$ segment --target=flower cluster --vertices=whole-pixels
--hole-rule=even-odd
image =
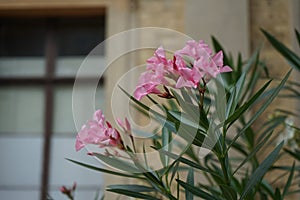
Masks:
[[[176,88],[188,87],[191,88],[198,88],[201,80],[209,81],[213,76],[214,78],[220,73],[233,71],[229,66],[223,66],[223,52],[221,51],[212,56],[212,51],[207,44],[204,43],[203,40],[197,41],[192,40],[187,42],[185,47],[175,52],[173,59],[167,59],[165,51],[161,46],[155,51],[154,56],[147,60],[147,71],[142,74],[139,79],[138,85],[134,93],[134,97],[139,100],[145,96],[152,93],[153,94],[163,95],[163,92],[158,87],[159,85],[168,86]]]
[[[119,132],[117,129],[113,128],[109,122],[105,120],[105,118],[101,110],[97,110],[94,114],[93,119],[87,122],[87,124],[83,125],[79,133],[77,134],[76,138],[76,142],[75,147],[77,152],[78,151],[88,144],[92,144],[99,145],[99,147],[104,147],[108,146],[112,147],[116,147],[120,149],[124,149],[124,145]]]

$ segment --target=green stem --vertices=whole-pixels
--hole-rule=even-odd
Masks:
[[[203,77],[202,79],[203,83],[203,87],[202,88],[200,84],[199,83],[198,90],[199,88],[199,93],[200,97],[199,106],[201,110],[203,109],[204,101],[204,95],[206,91],[206,83]]]
[[[223,126],[222,135],[222,155],[218,157],[219,160],[221,165],[222,171],[224,176],[225,182],[227,185],[230,185],[230,179],[228,174],[228,170],[226,166],[227,166],[226,163],[226,159],[228,159],[228,154],[226,144],[226,137],[227,131],[225,126]]]
[[[226,165],[226,157],[224,156],[222,156],[218,158],[220,162],[222,170],[224,176],[225,182],[226,185],[230,185],[230,181],[227,170]]]
[[[200,92],[200,100],[199,105],[201,110],[203,110],[204,94],[205,93]]]

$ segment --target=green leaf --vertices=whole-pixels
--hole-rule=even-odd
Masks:
[[[209,127],[209,123],[206,118],[206,121],[205,118],[202,119],[201,117],[205,117],[205,115],[202,115],[202,114],[198,106],[191,103],[186,102],[176,91],[172,90],[171,90],[173,95],[174,95],[178,103],[184,112],[185,112],[186,116],[189,116],[189,119],[198,124],[200,123],[200,124],[206,131]]]
[[[159,199],[149,195],[137,192],[129,191],[131,190],[119,189],[107,189],[107,191],[108,191],[124,195],[131,197],[143,199],[154,200],[159,200]]]
[[[162,130],[162,148],[166,151],[170,151],[171,149],[172,133],[173,132],[170,132],[167,128],[163,127]],[[164,160],[163,164],[164,166],[168,166],[169,164],[169,158],[168,156],[164,156]]]
[[[245,131],[244,137],[246,141],[249,146],[249,147],[251,150],[254,146],[255,134],[252,128],[250,127],[248,127]]]
[[[197,188],[191,185],[180,180],[177,180],[177,181],[184,189],[189,191],[193,194],[206,200],[218,200],[218,199],[206,192],[199,188]]]
[[[252,95],[254,90],[256,89],[257,81],[261,76],[261,71],[259,67],[259,55],[261,47],[259,47],[247,62],[245,66],[246,70],[245,68],[246,75],[250,74],[249,78],[247,75],[247,79],[248,81],[245,82],[244,91],[242,98],[241,97],[242,102],[244,102],[249,94]]]
[[[275,199],[274,194],[275,196],[273,188],[266,180],[262,180],[261,185],[261,186],[264,190],[265,191],[274,199],[274,197]]]
[[[214,144],[210,137],[208,136],[207,138],[207,135],[203,127],[197,125],[195,122],[191,121],[185,113],[170,111],[170,113],[177,121],[178,119],[177,125],[178,125],[176,134],[182,138],[189,143],[193,142],[192,143],[198,146],[202,146],[203,144],[204,139],[206,139],[206,141],[205,145]],[[206,147],[208,146],[204,146],[202,147],[212,148],[212,146]],[[186,148],[188,148],[188,146],[183,147]]]
[[[295,167],[295,163],[294,161],[292,168],[290,172],[290,174],[284,188],[282,195],[282,197],[285,197],[287,194],[292,182],[294,174]]]
[[[227,104],[225,117],[227,118],[232,114],[233,114],[234,111],[236,107],[237,103],[236,101],[235,103],[236,98],[236,94],[237,92],[236,87],[232,87],[234,88],[231,88],[230,92],[230,96]]]
[[[187,178],[187,179],[186,183],[190,185],[190,186],[194,186],[194,173],[193,168],[190,168],[189,171]],[[189,192],[191,191],[186,190],[185,197],[186,195],[186,200],[193,200],[193,193]]]
[[[120,184],[116,185],[112,185],[106,186],[110,189],[119,189],[131,191],[136,192],[152,192],[156,191],[155,188],[142,185],[130,184]]]
[[[166,119],[166,117],[155,111],[139,101],[132,96],[125,90],[121,87],[119,85],[119,87],[125,94],[126,95],[138,106],[142,108],[143,110],[148,111],[154,115],[154,119],[163,125],[167,127],[170,131],[174,132],[176,131],[176,127],[175,126],[170,120]]]
[[[298,44],[300,47],[300,35],[298,31],[296,30],[295,29],[296,38],[297,37]]]
[[[271,80],[270,80],[249,100],[234,112],[231,116],[226,119],[225,124],[225,125],[229,124],[233,124],[237,119],[247,111],[250,106],[252,106],[259,97],[265,90],[268,86],[270,84]]]
[[[226,118],[232,114],[240,101],[242,99],[242,95],[244,92],[244,95],[248,93],[249,92],[249,88],[248,90],[245,90],[245,84],[246,76],[249,72],[251,66],[255,63],[258,58],[259,50],[256,50],[256,51],[247,62],[245,66],[245,70],[244,70],[238,74],[238,79],[235,83],[235,85],[230,91],[230,97],[227,104],[226,113]]]
[[[290,65],[298,70],[300,70],[300,57],[295,54],[294,52],[289,49],[283,44],[279,41],[273,36],[264,30],[261,30],[265,36],[268,40],[278,52],[282,54],[290,64]]]
[[[146,152],[145,148],[145,144],[143,142],[143,153],[144,161],[146,169],[149,169],[148,161]]]
[[[229,144],[227,150],[228,151],[233,143],[242,135],[247,128],[251,126],[254,121],[260,116],[271,103],[275,98],[283,87],[289,76],[291,72],[291,69],[286,75],[284,78],[271,94],[270,96],[259,109],[251,118],[244,127],[240,130],[238,134],[233,138],[232,143]]]
[[[205,128],[201,126],[196,122],[192,119],[186,114],[179,111],[169,111],[169,114],[173,116],[178,122],[179,124],[182,123],[187,125],[195,129],[195,130],[199,130],[198,129],[202,131],[203,132],[207,131],[205,129]]]
[[[271,137],[272,133],[271,131],[258,145],[256,145],[252,152],[242,161],[232,174],[233,175],[246,163],[260,150],[269,139]]]
[[[227,200],[236,200],[237,198],[237,194],[235,190],[234,188],[233,190],[233,188],[223,184],[220,184],[220,187],[223,195],[226,199]]]
[[[173,170],[170,180],[170,185],[171,185],[174,179],[176,173],[178,173],[178,168],[180,163],[176,161],[173,161],[176,163],[173,169]]]
[[[124,171],[132,173],[140,173],[143,172],[132,164],[133,163],[126,162],[115,157],[112,158],[105,155],[100,154],[96,153],[92,154],[102,161],[111,166],[121,170]]]
[[[287,171],[291,171],[292,167],[293,166],[286,166],[280,165],[282,166],[275,165],[271,167],[271,170],[280,170]],[[295,170],[298,171],[300,170],[300,166],[295,166]]]
[[[70,159],[66,159],[69,161],[79,165],[87,168],[90,169],[100,172],[101,172],[114,175],[119,176],[131,178],[143,179],[145,179],[136,175],[127,174],[118,172],[116,172],[109,170],[101,168],[100,168],[90,165],[76,161]]]
[[[180,161],[180,162],[185,164],[191,167],[198,169],[202,171],[207,172],[214,175],[219,176],[219,175],[212,171],[200,165],[199,164],[182,157],[178,155],[174,154],[170,152],[165,152],[167,151],[159,150],[161,151],[168,156],[173,159]]]
[[[259,166],[253,173],[249,179],[241,195],[240,200],[243,200],[246,195],[259,183],[266,173],[270,167],[271,167],[278,157],[278,155],[284,143],[282,141],[267,157]]]
[[[284,151],[291,155],[292,156],[299,161],[300,161],[300,151],[295,150],[295,152],[294,152],[290,150],[285,148]]]
[[[162,103],[159,103],[153,99],[150,95],[145,96],[155,105],[160,109],[160,110],[165,111],[165,109],[163,105],[160,104]]]
[[[277,189],[276,187],[275,192],[275,196],[274,194],[275,199],[273,200],[283,200],[282,196],[278,187]]]
[[[192,104],[191,94],[190,94],[183,88],[181,89],[180,89],[183,99],[187,102]]]

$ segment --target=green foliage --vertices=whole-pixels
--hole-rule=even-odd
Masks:
[[[268,40],[278,52],[282,54],[292,67],[293,67],[298,70],[300,70],[300,57],[295,53],[288,48],[282,43],[269,33],[264,30],[262,30],[263,34],[265,35]],[[299,34],[296,30],[297,40],[298,38],[298,43],[300,43],[300,39]]]
[[[276,87],[270,88],[271,79],[258,88],[257,81],[264,73],[268,78],[268,71],[264,63],[259,60],[259,50],[252,55],[248,61],[244,61],[240,53],[235,63],[230,54],[224,53],[224,63],[233,67],[233,72],[222,75],[225,86],[223,96],[219,91],[217,96],[211,93],[205,97],[204,104],[198,104],[201,97],[188,89],[174,90],[169,91],[174,98],[159,104],[155,99],[149,96],[149,100],[158,107],[159,111],[153,109],[137,100],[121,88],[124,93],[128,96],[140,111],[147,114],[162,125],[160,135],[152,138],[152,149],[158,152],[160,158],[154,162],[161,162],[162,169],[152,169],[150,160],[146,155],[146,149],[143,144],[143,158],[138,158],[128,145],[126,148],[129,161],[112,156],[96,155],[99,159],[125,172],[121,172],[99,168],[75,161],[70,161],[93,170],[110,174],[138,180],[138,184],[114,185],[108,186],[107,191],[141,199],[170,199],[174,200],[184,196],[188,200],[192,200],[196,197],[211,200],[274,199],[272,200],[283,199],[289,194],[299,192],[299,190],[290,191],[295,175],[295,171],[300,169],[295,163],[291,166],[283,166],[274,164],[283,154],[300,161],[300,151],[283,148],[283,141],[278,145],[261,161],[259,155],[268,145],[275,146],[272,137],[290,113],[281,110],[281,114],[274,117],[254,130],[252,126],[285,87],[287,85],[292,83],[288,81],[291,69]],[[265,31],[263,31],[266,37],[283,56],[288,60],[292,67],[300,71],[300,58],[293,52],[287,48],[274,37]],[[264,177],[274,169],[289,171],[285,187],[276,189],[273,184]],[[220,43],[213,37],[213,44],[216,51],[224,50]],[[201,148],[211,150],[203,158],[199,157],[198,153]],[[219,113],[213,113],[210,104],[214,104]],[[223,116],[218,124],[214,119],[215,115]],[[248,111],[256,105],[256,112],[251,115]],[[237,156],[231,156],[233,151],[239,152]],[[180,149],[179,153],[173,150],[175,146]],[[225,108],[222,107],[222,100],[225,100]],[[299,43],[300,33],[296,32]],[[201,175],[201,180],[196,179]]]

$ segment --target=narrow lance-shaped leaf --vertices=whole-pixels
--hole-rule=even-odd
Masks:
[[[271,94],[269,97],[260,108],[248,122],[239,132],[233,139],[231,143],[228,146],[227,151],[229,150],[232,144],[233,143],[242,135],[247,128],[251,126],[254,121],[260,116],[271,103],[275,98],[283,87],[289,76],[291,72],[291,69],[286,75],[279,85],[276,87],[274,91],[273,90]]]
[[[295,31],[298,43],[299,47],[300,45],[300,35],[298,31],[296,29]]]
[[[283,200],[282,196],[280,192],[279,188],[277,188],[275,189],[275,193],[274,198],[275,196],[274,200]]]
[[[246,163],[260,150],[269,139],[272,134],[272,132],[271,132],[257,145],[256,145],[252,152],[242,161],[232,174],[233,175]]]
[[[156,191],[155,188],[143,185],[131,184],[120,184],[116,185],[112,185],[106,186],[110,189],[119,189],[131,191],[136,192],[152,192]]]
[[[83,163],[69,159],[67,159],[67,160],[76,164],[87,168],[90,169],[100,172],[101,172],[113,175],[125,177],[132,178],[145,179],[136,175],[127,174],[113,171],[97,167]]]
[[[162,132],[162,148],[166,151],[170,151],[171,149],[172,132],[170,132],[167,128],[163,127]],[[163,165],[166,166],[170,165],[169,164],[169,157],[165,155],[164,156],[164,161]]]
[[[140,173],[143,172],[132,164],[128,162],[126,162],[115,157],[112,158],[105,155],[100,154],[96,153],[93,154],[99,159],[107,164],[123,171],[124,171],[132,173]]]
[[[175,125],[164,116],[161,114],[155,111],[139,101],[132,96],[125,90],[121,87],[119,85],[119,87],[125,94],[126,95],[138,106],[142,108],[143,110],[148,111],[154,115],[154,119],[160,123],[165,125],[171,131],[176,131]]]
[[[278,157],[278,155],[283,145],[283,142],[281,142],[267,157],[253,173],[249,179],[240,197],[240,200],[243,200],[246,195],[259,183],[266,173],[270,167],[271,167]]]
[[[267,88],[271,81],[268,81],[254,96],[234,112],[227,120],[226,118],[225,125],[230,124],[230,125],[234,123],[240,116],[246,112],[248,108],[254,104],[254,103],[265,90]]]
[[[274,199],[274,194],[275,196],[274,192],[275,193],[272,187],[266,180],[262,180],[261,185],[261,186],[264,190],[265,191]]]
[[[165,152],[167,151],[160,150],[160,151],[168,156],[173,159],[175,159],[191,167],[198,169],[202,171],[207,172],[216,176],[219,176],[220,178],[219,174],[216,173],[211,170],[208,169],[200,165],[199,164],[185,158],[181,156],[179,156],[170,152]]]
[[[293,67],[297,69],[298,70],[300,70],[300,57],[298,56],[279,41],[273,36],[264,30],[262,30],[263,33],[268,40],[278,52],[280,52],[287,60],[291,65]]]
[[[187,184],[189,184],[190,186],[194,186],[194,173],[193,168],[190,168],[187,178],[187,182],[186,180]],[[188,190],[186,190],[185,197],[186,195],[186,200],[191,200],[195,199],[193,197],[193,193],[192,193]]]
[[[139,193],[140,192],[135,192],[130,190],[120,189],[107,189],[107,191],[108,191],[124,195],[128,196],[142,199],[155,200],[159,200],[159,199],[154,197],[147,194]]]
[[[300,161],[300,151],[295,150],[295,152],[292,151],[288,149],[285,149],[283,150],[292,156],[299,161]]]
[[[217,198],[213,196],[199,188],[192,186],[187,183],[184,182],[180,180],[177,180],[177,181],[181,186],[195,195],[202,198],[206,200],[218,200]]]
[[[293,179],[295,167],[295,163],[294,161],[292,168],[290,172],[290,174],[288,178],[287,183],[285,185],[282,195],[284,197],[286,196],[291,185]]]
[[[232,188],[232,187],[222,184],[220,184],[220,187],[223,195],[226,199],[227,200],[236,200],[237,198],[237,194],[235,190],[235,189]]]

